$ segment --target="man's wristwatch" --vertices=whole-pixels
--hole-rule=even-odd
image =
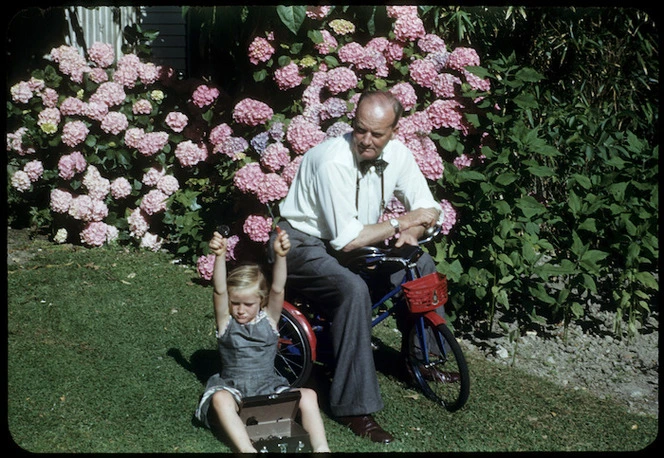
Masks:
[[[394,228],[396,234],[400,232],[400,226],[399,221],[395,218],[390,218],[389,221],[390,225]]]

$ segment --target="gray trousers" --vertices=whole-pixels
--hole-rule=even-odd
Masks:
[[[381,396],[376,373],[371,345],[372,302],[367,284],[361,277],[339,263],[322,240],[292,228],[288,222],[282,220],[278,225],[288,232],[291,246],[287,259],[288,276],[287,287],[305,299],[323,316],[331,321],[332,347],[336,365],[329,395],[331,412],[335,416],[345,416],[370,414],[382,409],[384,405]],[[417,263],[422,274],[434,272],[436,267],[430,256],[424,254]],[[394,281],[398,282],[403,276],[396,272]]]

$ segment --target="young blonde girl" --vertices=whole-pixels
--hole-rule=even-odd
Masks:
[[[286,232],[279,231],[273,245],[276,258],[273,268],[272,284],[268,287],[265,277],[257,265],[241,266],[226,274],[227,240],[216,231],[208,246],[216,256],[213,275],[213,300],[219,348],[222,361],[222,371],[210,377],[195,416],[211,429],[220,426],[238,452],[256,452],[238,412],[243,397],[284,392],[291,389],[287,380],[278,374],[274,367],[278,336],[277,327],[282,310],[287,271],[286,256],[290,248],[290,242]],[[300,406],[302,425],[309,434],[313,451],[318,452],[329,452],[323,423],[315,391],[307,388],[300,388],[301,395]]]

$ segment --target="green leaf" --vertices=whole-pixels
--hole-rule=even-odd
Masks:
[[[636,280],[641,284],[646,287],[658,291],[659,289],[657,280],[654,277],[652,273],[648,272],[637,272],[635,276]]]
[[[515,78],[521,81],[526,82],[537,82],[543,79],[543,75],[533,69],[526,67],[519,69],[515,75]]]
[[[547,166],[532,166],[527,169],[531,174],[532,174],[539,177],[546,177],[555,176],[556,172],[551,168]]]
[[[514,173],[510,172],[506,172],[501,174],[496,177],[496,183],[503,186],[507,186],[509,185],[518,179],[518,176]]]
[[[514,98],[514,103],[521,108],[537,108],[538,104],[535,98],[532,94],[525,93],[521,93]]]
[[[277,13],[283,24],[296,36],[306,17],[306,5],[286,6],[280,4],[277,8]]]

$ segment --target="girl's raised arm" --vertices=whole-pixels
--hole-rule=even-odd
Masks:
[[[215,231],[209,245],[211,252],[216,255],[212,280],[213,282],[213,301],[215,316],[215,322],[218,331],[221,332],[227,323],[229,316],[229,308],[226,279],[227,275],[226,262],[227,240]]]
[[[285,296],[285,288],[287,273],[286,255],[290,249],[290,242],[287,233],[277,226],[277,235],[273,246],[276,257],[273,268],[272,283],[270,291],[268,303],[266,309],[267,313],[272,319],[275,324],[279,322]]]

